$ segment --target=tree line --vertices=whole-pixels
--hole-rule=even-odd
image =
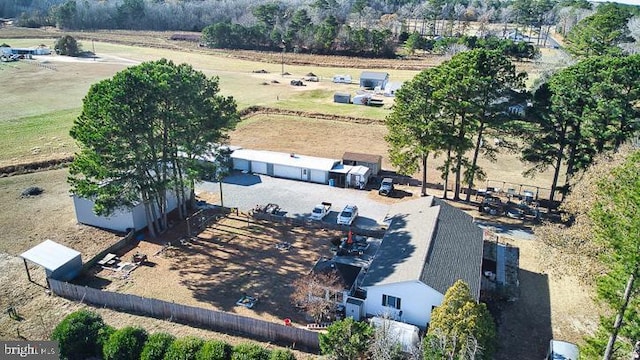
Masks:
[[[537,45],[546,45],[551,27],[557,23],[565,34],[582,19],[594,11],[587,1],[525,0],[500,1],[486,0],[456,0],[452,1],[436,0],[419,1],[415,0],[396,1],[378,0],[316,0],[308,2],[297,0],[238,0],[171,1],[155,0],[125,0],[109,2],[97,0],[8,0],[0,3],[0,17],[16,17],[17,25],[30,27],[49,26],[72,30],[117,29],[145,30],[206,31],[206,41],[209,45],[230,48],[270,50],[305,51],[323,53],[361,54],[365,56],[392,56],[395,45],[402,44],[411,34],[418,34],[425,39],[425,49],[440,37],[457,38],[464,35],[471,21],[479,22],[479,38],[495,35],[499,37],[526,35]],[[517,44],[508,48],[519,54],[530,51]],[[502,30],[489,27],[490,23],[504,23]],[[528,55],[517,55],[524,59]]]
[[[598,153],[617,149],[640,130],[640,111],[637,106],[640,88],[640,55],[624,55],[620,45],[628,40],[626,26],[628,16],[619,16],[621,7],[614,5],[602,5],[596,13],[583,21],[590,21],[603,17],[610,26],[598,28],[577,26],[570,32],[568,50],[579,56],[576,64],[544,76],[531,92],[524,89],[525,73],[515,73],[515,67],[504,53],[495,50],[477,49],[460,53],[438,66],[423,71],[397,91],[394,109],[386,121],[389,130],[390,160],[402,173],[411,174],[423,168],[423,192],[425,192],[427,161],[429,156],[445,156],[444,165],[438,169],[445,184],[444,197],[448,197],[449,175],[453,175],[453,198],[458,201],[463,185],[467,186],[466,201],[470,200],[471,190],[476,180],[484,178],[485,173],[476,163],[480,155],[494,161],[497,152],[501,150],[520,151],[521,157],[530,167],[524,174],[530,177],[551,167],[554,172],[549,200],[554,201],[557,190],[564,194],[569,190],[575,175],[588,167]],[[592,47],[604,48],[596,57],[582,51],[583,43],[571,40],[586,38],[602,40]],[[600,33],[623,35],[598,37]],[[559,178],[564,169],[564,182]],[[522,144],[517,147],[514,138]],[[496,142],[488,141],[492,138],[498,138]],[[618,22],[610,21],[611,16]]]

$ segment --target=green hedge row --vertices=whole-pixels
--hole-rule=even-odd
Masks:
[[[205,340],[191,336],[177,339],[172,335],[164,333],[157,333],[149,335],[146,330],[139,327],[125,327],[117,330],[106,324],[98,314],[87,310],[79,310],[69,315],[58,324],[52,334],[52,339],[58,341],[60,349],[60,359],[79,360],[94,357],[101,357],[105,360],[277,360],[296,360],[291,351],[282,349],[268,350],[256,344],[250,343],[240,344],[233,347],[223,341],[213,340]]]

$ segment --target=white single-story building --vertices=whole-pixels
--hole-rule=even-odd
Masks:
[[[448,288],[460,279],[468,284],[474,299],[479,300],[483,249],[483,231],[473,223],[472,217],[441,200],[431,197],[425,197],[420,199],[394,204],[389,213],[390,224],[377,253],[358,287],[364,295],[361,299],[362,312],[368,316],[384,316],[425,329],[430,321],[432,309],[440,305]]]
[[[388,82],[384,88],[384,96],[392,97],[395,96],[396,91],[400,89],[402,87],[402,83],[400,82]]]
[[[95,203],[92,199],[84,198],[74,194],[72,196],[74,204],[77,221],[83,224],[120,232],[125,232],[129,229],[141,230],[148,226],[147,222],[144,205],[139,203],[132,207],[127,207],[116,209],[110,216],[99,216],[94,211],[94,207]],[[168,212],[176,209],[178,205],[177,198],[174,192],[168,190],[167,195],[167,206]]]
[[[233,163],[233,169],[271,176],[290,179],[306,181],[324,184],[329,184],[329,173],[335,165],[340,163],[339,160],[323,158],[301,155],[293,153],[285,153],[261,150],[241,149],[235,149],[231,155]]]
[[[363,71],[360,76],[360,87],[367,89],[374,89],[377,87],[384,89],[389,80],[389,74],[385,72],[379,72]]]
[[[51,50],[47,47],[39,46],[32,48],[20,48],[4,47],[0,48],[2,52],[6,55],[51,55]]]

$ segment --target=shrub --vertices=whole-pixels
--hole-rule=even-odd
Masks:
[[[57,54],[71,56],[78,56],[81,51],[80,46],[77,42],[76,39],[69,35],[66,35],[56,41],[54,48]]]
[[[70,314],[57,325],[52,334],[51,339],[59,342],[60,358],[69,360],[80,359],[84,359],[95,356],[100,356],[102,352],[102,346],[104,337],[111,332],[110,328],[105,326],[102,318],[97,314],[87,310],[80,310]]]
[[[144,345],[147,338],[147,333],[143,328],[129,326],[113,332],[103,347],[103,355],[104,360],[139,360]]]
[[[294,360],[296,359],[294,355],[290,350],[286,349],[277,349],[270,352],[269,360]]]
[[[140,356],[140,360],[163,360],[168,349],[175,339],[175,336],[165,333],[156,333],[149,336],[143,348]]]
[[[327,332],[319,334],[319,343],[322,354],[335,358],[342,359],[353,359],[363,357],[367,351],[371,340],[374,334],[374,328],[367,323],[355,321],[350,316],[342,320],[333,322],[327,329]]]
[[[234,346],[231,360],[269,360],[270,352],[261,346],[253,343],[245,343]]]
[[[229,360],[231,353],[231,347],[226,343],[222,341],[214,340],[206,341],[198,353],[196,357],[197,360]]]
[[[196,360],[196,355],[202,346],[204,342],[203,340],[192,336],[189,336],[184,338],[178,339],[172,342],[167,351],[165,355],[164,360]]]

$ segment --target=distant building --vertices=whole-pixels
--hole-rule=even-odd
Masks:
[[[341,103],[350,104],[351,102],[351,95],[348,93],[343,93],[339,92],[334,94],[334,102],[337,103]]]
[[[382,72],[375,72],[363,71],[360,76],[360,87],[367,89],[373,89],[377,88],[384,89],[389,81],[389,74]]]
[[[6,47],[0,48],[5,55],[50,55],[51,51],[48,47],[41,46],[34,48],[18,48]]]

